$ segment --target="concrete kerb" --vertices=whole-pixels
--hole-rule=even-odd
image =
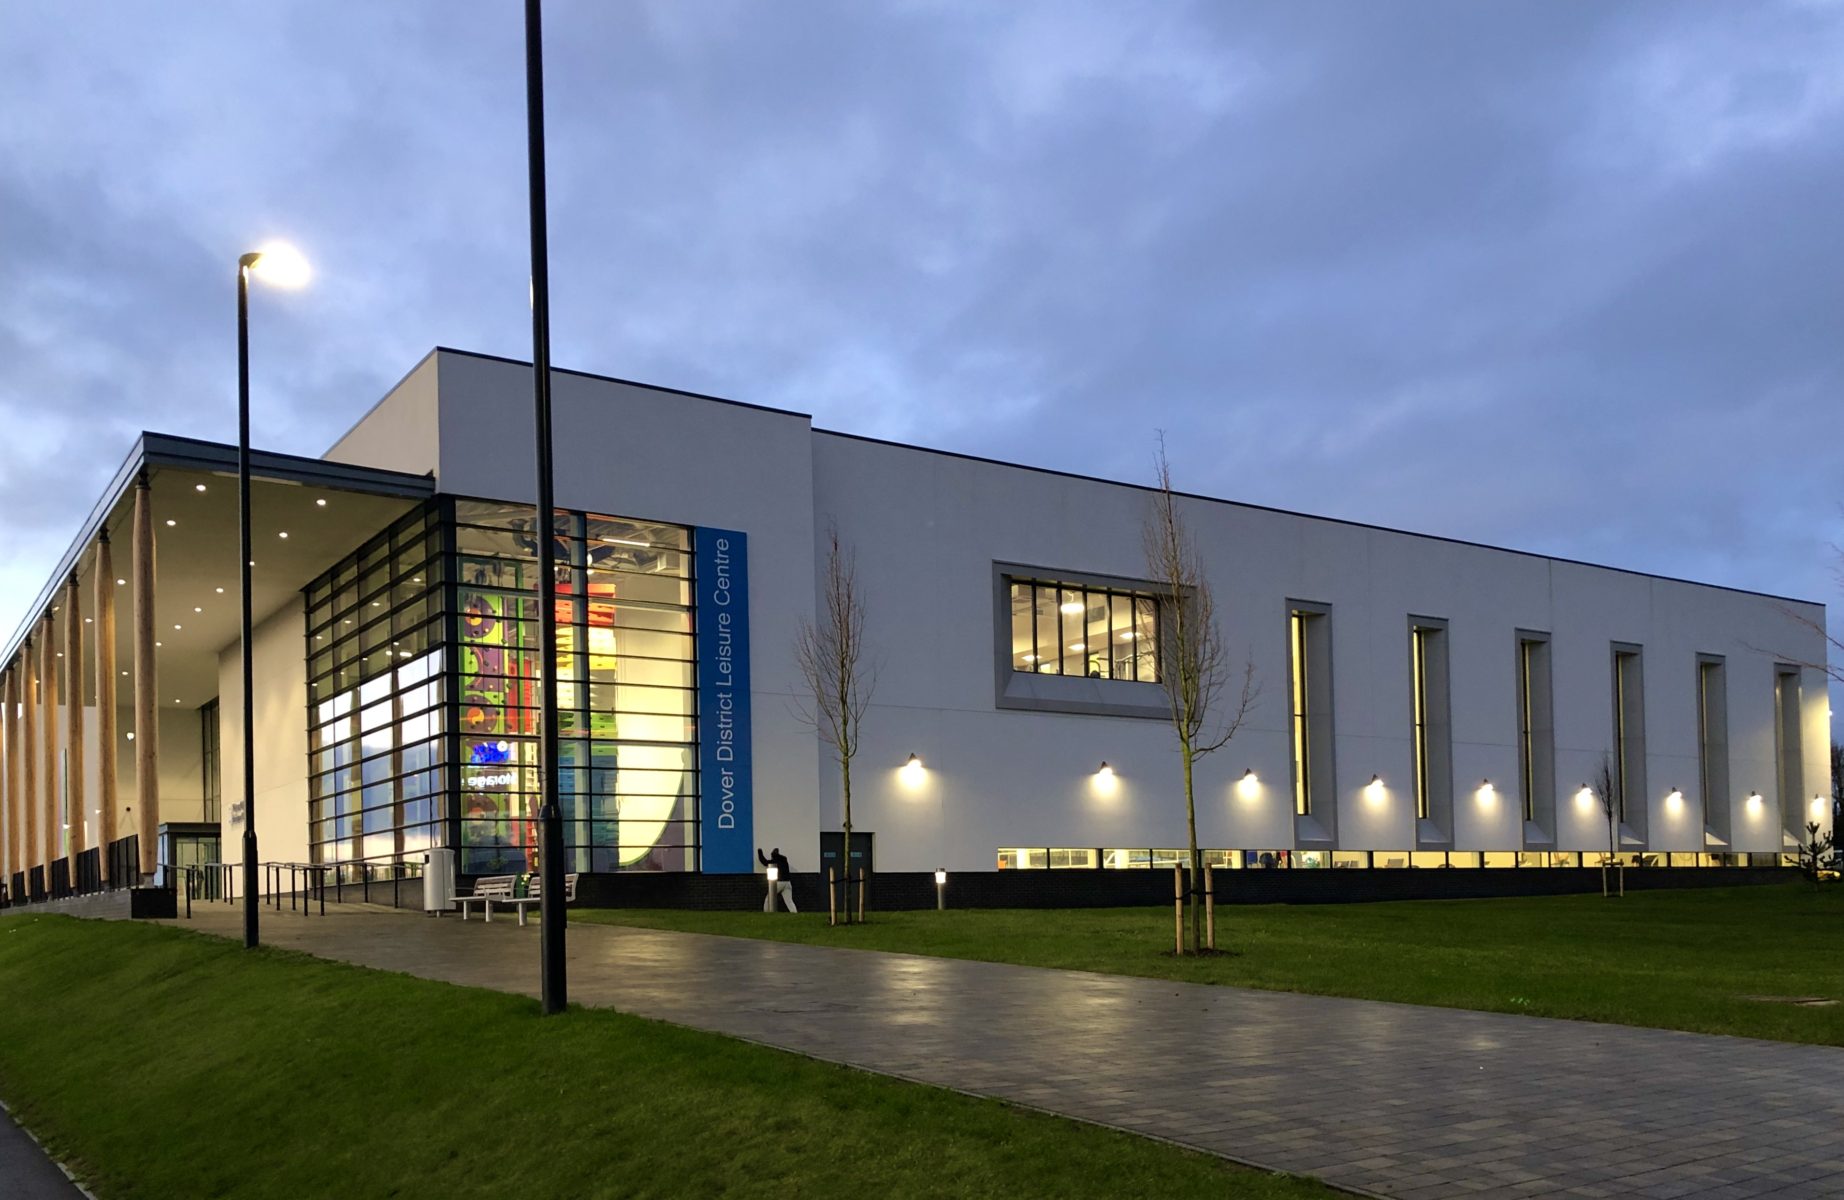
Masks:
[[[44,1157],[64,1175],[73,1189],[88,1200],[97,1200],[97,1198],[62,1161],[52,1156],[40,1138],[19,1119],[4,1099],[0,1099],[0,1113],[30,1139]]]

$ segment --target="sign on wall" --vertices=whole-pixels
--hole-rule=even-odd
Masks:
[[[747,564],[746,535],[732,530],[698,528],[694,529],[694,565],[696,610],[701,868],[706,873],[746,873],[755,870],[753,822]]]

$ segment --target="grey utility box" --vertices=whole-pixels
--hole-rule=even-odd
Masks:
[[[425,912],[438,915],[450,909],[455,892],[455,860],[452,849],[440,848],[425,853],[423,878],[424,892],[423,908]]]

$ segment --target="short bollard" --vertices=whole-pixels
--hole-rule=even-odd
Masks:
[[[1214,908],[1213,865],[1206,863],[1205,871],[1206,946],[1213,952],[1216,948],[1215,921]]]
[[[1181,866],[1175,865],[1174,870],[1175,953],[1178,957],[1184,955],[1183,920],[1183,872]]]
[[[834,868],[828,868],[827,877],[828,912],[829,926],[836,926],[837,922],[836,904],[837,900],[836,887],[836,872]]]
[[[866,908],[866,892],[868,880],[868,871],[860,871],[859,878],[858,911],[857,918],[860,924],[864,923]]]
[[[765,898],[765,911],[772,913],[777,911],[777,899],[779,875],[779,868],[775,865],[770,865],[766,868],[767,894]]]
[[[948,877],[945,869],[938,868],[935,873],[935,881],[937,889],[937,908],[939,912],[945,910],[945,885]]]

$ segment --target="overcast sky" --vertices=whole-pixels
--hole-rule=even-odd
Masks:
[[[1190,490],[1830,602],[1844,630],[1836,551],[1844,533],[1844,11],[1839,2],[1609,2],[869,3],[556,0],[547,7],[555,363],[814,413],[821,426],[1126,480],[1146,481],[1154,428],[1168,430],[1178,485]],[[317,455],[435,343],[529,358],[521,20],[514,2],[3,0],[0,25],[0,631],[12,630],[140,429],[233,440],[235,256],[278,234],[301,245],[319,271],[312,290],[254,300],[256,442]]]

